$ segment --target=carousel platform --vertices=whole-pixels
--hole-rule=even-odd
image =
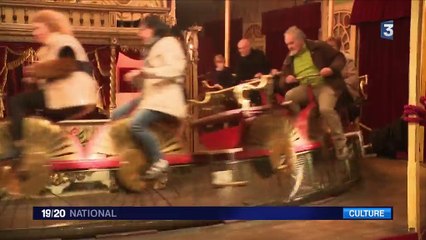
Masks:
[[[295,119],[288,116],[285,104],[227,110],[207,115],[190,122],[191,128],[198,133],[200,142],[207,150],[200,152],[187,152],[179,138],[180,123],[174,120],[154,123],[150,128],[156,134],[161,150],[171,166],[171,170],[155,181],[143,181],[139,175],[150,165],[140,146],[135,142],[129,130],[129,118],[113,122],[103,121],[74,121],[55,124],[39,119],[26,119],[24,133],[28,144],[21,168],[26,169],[28,175],[16,184],[26,197],[5,195],[0,197],[0,239],[43,239],[54,238],[69,239],[95,237],[120,232],[151,232],[223,223],[219,221],[36,221],[32,219],[32,208],[46,206],[256,206],[301,205],[338,195],[348,190],[360,180],[359,162],[364,156],[362,136],[360,132],[346,132],[348,147],[350,154],[345,160],[336,160],[329,135],[323,131],[317,117],[315,103],[311,102]],[[0,171],[0,183],[9,187],[12,173],[8,167]],[[7,134],[0,135],[5,143],[11,143]],[[7,132],[7,122],[0,126],[0,131]],[[0,146],[1,151],[9,147],[5,144]]]
[[[169,175],[167,185],[160,189],[148,188],[139,193],[130,193],[114,187],[114,183],[106,185],[99,182],[75,183],[70,186],[60,194],[56,195],[49,191],[36,197],[15,199],[8,197],[2,199],[0,209],[0,233],[1,239],[46,239],[50,238],[71,239],[87,237],[91,237],[120,232],[149,232],[201,226],[222,223],[218,221],[36,221],[32,220],[32,206],[213,206],[299,205],[341,194],[349,189],[359,180],[358,162],[361,156],[354,156],[347,161],[336,161],[332,159],[320,163],[315,157],[316,151],[306,151],[298,153],[299,184],[286,172],[273,172],[270,167],[268,157],[242,153],[237,150],[225,153],[221,152],[209,153],[209,158],[201,153],[193,158],[194,162],[177,162],[173,165]],[[295,194],[294,193],[295,185],[299,185]],[[250,158],[241,159],[242,156]]]
[[[89,239],[109,239],[135,240],[139,239],[152,240],[163,240],[174,239],[178,240],[191,239],[195,240],[216,239],[238,240],[243,239],[249,240],[268,239],[274,240],[289,239],[315,240],[320,239],[338,240],[343,239],[370,240],[411,240],[418,239],[416,233],[407,233],[406,198],[406,160],[394,160],[379,158],[367,158],[360,161],[361,173],[362,180],[357,184],[340,195],[318,201],[311,202],[306,205],[319,206],[394,206],[394,219],[390,221],[263,221],[231,222],[205,226],[167,231],[138,231],[106,234],[95,236]],[[426,191],[426,187],[421,187],[422,197]],[[423,182],[425,176],[423,167],[421,174]],[[423,202],[422,209],[426,206]]]

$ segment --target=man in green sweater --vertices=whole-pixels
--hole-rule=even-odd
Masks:
[[[280,82],[280,86],[287,89],[292,88],[286,92],[285,97],[286,101],[292,101],[290,107],[293,112],[297,114],[300,110],[300,106],[308,101],[307,90],[307,86],[311,85],[315,96],[319,105],[319,109],[322,117],[327,126],[330,130],[333,140],[336,152],[337,159],[346,159],[348,156],[348,150],[346,146],[346,138],[344,134],[340,118],[334,108],[339,96],[343,91],[347,91],[344,80],[341,75],[341,71],[345,65],[346,61],[344,55],[330,46],[326,43],[321,41],[314,41],[306,39],[305,34],[298,28],[294,26],[288,29],[284,34],[284,40],[289,50],[289,54],[284,61],[282,71],[283,76]]]

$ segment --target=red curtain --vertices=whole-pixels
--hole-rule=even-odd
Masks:
[[[224,38],[225,40],[224,29],[225,24],[224,20],[220,20],[203,24],[203,30],[199,37],[199,52],[198,73],[201,75],[206,73],[214,69],[214,65],[213,61],[214,55],[219,54],[224,54]],[[230,47],[230,68],[234,67],[238,54],[237,47],[236,48],[238,41],[242,38],[242,34],[243,28],[242,19],[232,19],[231,22]]]
[[[109,105],[110,95],[110,74],[109,76],[110,70],[110,57],[111,53],[110,46],[106,45],[102,46],[103,45],[83,45],[87,53],[89,60],[92,64],[93,68],[93,76],[97,81],[100,88],[101,86],[100,93],[102,98],[102,102],[104,109],[108,109]]]
[[[369,1],[365,1],[355,0],[351,20],[352,24],[357,24],[360,33],[359,58],[359,71],[361,75],[368,74],[369,79],[368,92],[369,99],[363,106],[362,122],[374,128],[377,128],[389,123],[401,116],[403,105],[407,102],[408,96],[408,80],[410,21],[410,12],[411,2],[408,0],[401,0],[383,1],[379,0]],[[387,20],[394,19],[394,40],[385,40],[380,38],[380,21]]]
[[[355,0],[353,6],[351,17],[351,24],[356,24],[368,22],[374,22],[386,20],[396,19],[410,16],[411,6],[411,0]]]
[[[321,3],[318,2],[295,7],[275,10],[262,13],[262,31],[266,38],[266,53],[265,53],[273,68],[281,68],[283,61],[288,52],[288,50],[283,41],[283,34],[289,27],[294,25],[303,30],[309,39],[318,39],[319,31],[321,24]]]

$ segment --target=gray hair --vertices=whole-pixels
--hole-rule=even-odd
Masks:
[[[305,40],[306,38],[306,36],[304,32],[296,26],[292,26],[290,27],[285,31],[284,35],[292,35],[296,38],[301,40]]]

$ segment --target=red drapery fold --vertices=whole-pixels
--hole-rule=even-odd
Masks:
[[[378,0],[355,0],[353,7],[351,19],[351,23],[357,25],[360,33],[359,58],[359,70],[360,74],[368,74],[369,78],[369,82],[368,91],[369,99],[363,106],[363,110],[362,121],[373,128],[377,128],[389,123],[401,116],[403,105],[407,102],[408,96],[409,40],[410,32],[410,17],[411,0],[390,0],[386,1]],[[394,40],[385,40],[380,38],[380,22],[386,20],[394,19]]]
[[[411,8],[411,0],[355,0],[354,3],[351,15],[351,24],[356,24],[368,22],[374,22],[378,21],[396,19],[410,16]]]
[[[300,6],[275,10],[262,13],[262,31],[266,38],[266,50],[265,54],[270,62],[272,67],[280,69],[283,61],[288,52],[288,50],[283,41],[283,33],[290,27],[294,25],[303,30],[309,39],[318,39],[319,31],[321,27],[321,3],[313,3]]]
[[[374,128],[379,128],[391,122],[401,116],[403,107],[408,98],[409,54],[410,18],[402,18],[394,21],[394,41],[385,40],[380,38],[380,22],[370,23],[364,23],[359,25],[360,35],[359,62],[359,70],[360,74],[368,74],[369,80],[368,91],[369,99],[363,106],[363,110],[362,119],[365,124]]]
[[[210,22],[203,24],[203,30],[199,37],[199,51],[198,74],[204,74],[214,69],[213,57],[217,54],[224,54],[224,41],[225,37],[224,33],[224,29],[225,23],[224,20]],[[242,19],[232,19],[231,22],[230,47],[230,61],[231,69],[234,65],[237,57],[238,56],[237,47],[236,48],[238,42],[242,37]]]

